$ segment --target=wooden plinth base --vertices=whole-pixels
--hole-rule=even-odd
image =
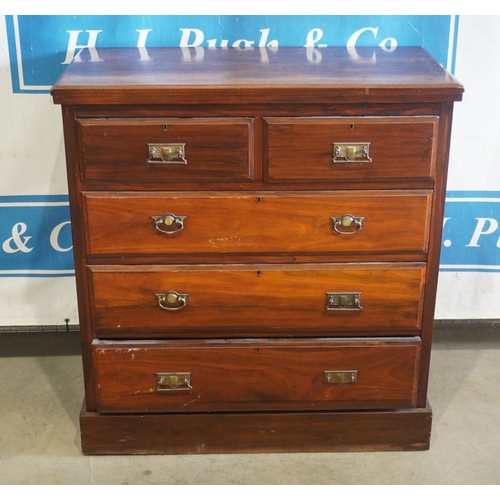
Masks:
[[[425,450],[429,448],[432,416],[431,408],[428,404],[426,408],[386,411],[300,412],[261,413],[147,414],[143,415],[111,414],[105,415],[86,412],[83,408],[80,417],[83,453],[92,455],[105,454],[111,455],[126,454],[189,454],[299,452]]]

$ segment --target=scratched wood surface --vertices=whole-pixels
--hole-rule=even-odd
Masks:
[[[94,361],[98,378],[98,408],[104,412],[173,412],[224,411],[308,410],[412,407],[415,402],[415,370],[419,352],[420,339],[398,339],[391,341],[351,341],[267,342],[263,341],[223,343],[184,342],[181,346],[174,342],[141,343],[135,342],[106,344],[97,342],[94,346]],[[189,385],[168,391],[158,389],[157,373],[190,373]],[[341,386],[325,382],[325,371],[356,370],[356,381]],[[168,384],[159,389],[169,389]]]
[[[240,255],[267,255],[284,256],[304,254],[330,257],[334,254],[342,254],[363,259],[368,255],[393,254],[396,260],[410,253],[415,261],[425,259],[428,245],[428,231],[432,198],[429,190],[367,191],[358,190],[338,192],[221,192],[193,192],[117,193],[88,192],[83,195],[87,220],[86,232],[87,250],[90,257],[110,257],[147,256],[165,261],[175,256],[180,260],[198,255],[199,259],[235,254]],[[181,224],[174,224],[170,228],[161,223],[156,224],[152,216],[161,217],[167,214],[185,217]],[[337,224],[336,232],[333,219],[351,215],[362,220],[346,229]]]
[[[297,336],[321,331],[328,336],[335,332],[380,330],[396,334],[402,330],[418,330],[421,324],[421,304],[425,275],[425,266],[418,263],[401,264],[368,264],[294,265],[144,266],[91,266],[92,322],[94,334],[120,336],[132,333],[141,339],[150,336],[177,336],[188,330],[194,335],[212,337],[249,335],[257,330]],[[327,295],[331,293],[359,292],[362,309],[344,310],[326,310]],[[156,294],[165,294],[171,291],[189,295],[184,308],[169,312],[160,306]]]

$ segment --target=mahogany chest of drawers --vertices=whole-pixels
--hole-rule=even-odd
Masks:
[[[426,399],[453,103],[462,97],[463,87],[421,48],[399,48],[389,53],[380,48],[337,48],[207,49],[103,49],[82,52],[51,89],[55,103],[62,104],[86,393],[80,420],[84,454],[282,452],[353,450],[417,450],[429,447],[432,413]]]

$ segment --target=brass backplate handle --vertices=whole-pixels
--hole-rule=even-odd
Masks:
[[[355,143],[347,142],[345,143],[333,143],[333,163],[348,163],[373,162],[369,155],[370,142],[365,142]]]
[[[149,155],[146,163],[155,164],[187,164],[187,160],[185,157],[185,143],[155,143],[153,144],[148,144],[148,149]]]
[[[360,303],[360,298],[361,292],[327,292],[326,309],[328,311],[335,311],[339,310],[344,311],[359,311],[363,310],[363,309]]]
[[[357,382],[357,370],[344,370],[340,371],[324,371],[324,379],[325,383],[329,384],[333,384],[337,386],[343,386],[347,384],[352,384]]]
[[[160,216],[149,216],[153,220],[155,224],[155,229],[162,233],[169,235],[177,233],[184,229],[184,221],[187,216],[178,216],[171,213],[167,213]]]
[[[188,391],[192,390],[191,381],[191,373],[187,372],[175,372],[173,373],[156,373],[157,379],[157,391],[162,392],[169,392]]]
[[[178,311],[186,307],[187,303],[187,299],[190,297],[189,294],[181,294],[174,291],[170,291],[165,293],[159,293],[155,294],[158,300],[158,305],[163,309],[170,312]]]
[[[333,230],[339,234],[344,235],[348,235],[353,234],[361,230],[363,226],[363,222],[366,217],[356,217],[350,214],[345,214],[338,217],[329,217],[332,221],[333,226]]]

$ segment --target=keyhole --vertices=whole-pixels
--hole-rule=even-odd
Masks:
[[[353,124],[352,122],[350,125],[350,130],[353,131],[355,126],[354,122]]]
[[[166,132],[167,132],[168,128],[168,126],[169,125],[165,124],[163,126],[163,131]]]
[[[261,203],[261,197],[257,197],[257,203]]]

